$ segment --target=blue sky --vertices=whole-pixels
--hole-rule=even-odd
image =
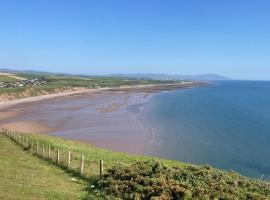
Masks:
[[[176,74],[187,74],[216,73],[238,79],[259,79],[270,80],[270,1],[266,0],[120,0],[29,0],[25,1],[19,0],[0,0],[0,68],[23,69],[31,69],[47,71],[96,74],[150,72]]]

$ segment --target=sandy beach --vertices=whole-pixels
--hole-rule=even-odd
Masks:
[[[142,105],[146,105],[149,99],[153,93],[173,89],[180,89],[193,86],[191,83],[178,85],[146,86],[138,86],[134,87],[126,86],[115,89],[107,88],[79,91],[75,91],[67,93],[52,94],[15,100],[6,102],[0,104],[0,127],[6,128],[22,132],[29,132],[52,135],[74,140],[78,140],[87,143],[100,147],[116,151],[126,152],[136,154],[144,154],[148,147],[148,144],[152,137],[152,133],[150,129],[143,125],[139,112],[132,112],[131,106],[137,110],[141,108]]]
[[[147,145],[148,138],[150,133],[144,127],[141,122],[137,119],[137,115],[127,110],[128,105],[141,104],[147,101],[149,94],[144,92],[101,91],[92,91],[81,94],[72,94],[72,96],[59,96],[56,98],[47,98],[38,100],[36,98],[17,104],[10,103],[1,109],[0,127],[4,127],[12,130],[16,130],[22,132],[30,132],[53,135],[69,139],[82,141],[96,146],[112,150],[132,153],[137,154],[143,154]]]

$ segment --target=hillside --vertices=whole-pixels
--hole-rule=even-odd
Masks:
[[[60,151],[59,165],[69,173],[76,174],[80,169],[81,154],[84,154],[84,168],[82,178],[88,181],[91,186],[87,193],[92,194],[86,198],[91,199],[134,199],[138,200],[163,199],[241,199],[259,199],[257,200],[269,199],[270,187],[269,183],[244,177],[234,172],[228,172],[221,170],[215,169],[209,166],[197,166],[173,161],[141,156],[136,156],[114,152],[92,147],[81,143],[48,136],[31,134],[16,135],[17,140],[20,135],[21,144],[23,144],[28,153],[24,153],[28,160],[35,159],[31,155],[37,155],[44,158],[47,162],[41,161],[35,161],[50,167],[54,167],[49,164],[57,162],[56,157],[56,149]],[[1,138],[3,145],[12,153],[8,156],[1,159],[4,160],[10,157],[15,159],[16,155],[22,156],[17,147],[11,146],[16,144]],[[8,161],[7,166],[15,166],[18,171],[25,169],[30,169],[27,163],[21,167],[20,163]],[[104,160],[104,169],[102,179],[99,178],[99,161]],[[35,150],[27,145],[32,144],[33,148],[36,144],[43,145],[43,150],[39,149],[36,153],[32,154]],[[54,172],[44,173],[40,172],[40,177],[46,176],[48,178],[55,177]],[[71,151],[71,163],[68,170],[66,157]],[[50,159],[46,158],[48,147],[49,145],[51,150],[51,155]],[[29,187],[30,182],[25,179],[25,187]],[[13,180],[6,177],[7,180],[11,185]],[[5,170],[1,173],[8,174],[11,172]],[[85,196],[84,192],[77,195]],[[45,187],[51,188],[51,184]],[[66,180],[63,176],[63,181]],[[84,183],[81,184],[85,187]]]
[[[52,164],[35,157],[28,153],[23,151],[22,149],[4,135],[0,134],[0,174],[1,179],[0,184],[0,199],[10,200],[11,199],[21,200],[30,199],[64,199],[62,200],[71,199],[82,199],[88,196],[87,189],[88,185],[87,182],[77,178],[66,172]]]
[[[141,79],[160,80],[186,80],[205,81],[226,81],[230,80],[230,78],[223,76],[215,74],[204,74],[186,75],[175,75],[167,74],[149,73],[137,73],[133,74],[111,74],[107,76],[117,77],[121,77],[132,78]]]
[[[13,74],[5,72],[5,73],[0,74],[0,102],[5,101],[28,97],[67,92],[77,91],[89,89],[106,88],[106,87],[115,88],[122,86],[137,86],[141,85],[162,84],[170,84],[179,83],[182,81],[170,81],[148,80],[138,80],[133,78],[109,77],[96,76],[70,75],[64,75],[44,73],[13,73]]]

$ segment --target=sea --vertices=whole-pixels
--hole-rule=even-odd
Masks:
[[[143,106],[143,115],[140,119],[152,129],[153,136],[149,142],[147,150],[148,155],[185,162],[202,165],[206,164],[217,168],[236,171],[242,175],[258,179],[270,180],[270,82],[262,81],[226,81],[222,82],[213,82],[206,86],[156,94],[151,97],[147,105]]]

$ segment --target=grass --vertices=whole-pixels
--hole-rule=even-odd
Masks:
[[[23,149],[7,137],[0,134],[0,164],[0,171],[1,183],[6,183],[0,185],[0,199],[86,199],[96,200],[103,199],[99,195],[103,190],[94,191],[89,188],[89,186],[97,182],[99,175],[99,161],[100,159],[104,160],[105,174],[108,168],[115,166],[127,166],[140,160],[153,160],[153,158],[141,156],[134,156],[122,153],[109,151],[93,147],[77,142],[60,138],[34,134],[23,133],[22,136],[28,139],[29,142],[33,141],[33,149],[35,149],[38,142],[39,148],[38,157],[34,157],[37,155],[34,151],[27,150],[23,151]],[[80,162],[81,154],[85,154],[85,164],[83,177],[77,173],[80,167]],[[45,153],[47,156],[49,144],[51,147],[51,160],[47,159],[40,159],[42,152],[42,143],[45,147]],[[56,150],[60,148],[60,162],[62,167],[60,168],[53,164],[56,162]],[[68,151],[71,151],[71,170],[67,170],[67,155]],[[170,165],[182,165],[181,163],[173,161],[165,161]],[[72,182],[71,180],[74,176],[79,182]],[[9,167],[13,165],[13,169]]]
[[[79,87],[86,88],[109,87],[118,87],[122,85],[130,85],[128,86],[137,85],[158,84],[175,83],[175,81],[169,81],[147,80],[139,80],[131,78],[104,77],[98,76],[79,76],[81,77],[75,76],[54,75],[40,74],[17,74],[17,76],[28,79],[39,77],[44,77],[49,81],[48,84],[44,85],[35,86],[31,87],[32,91],[28,96],[36,96],[37,94],[41,94],[45,91],[51,93],[58,89],[71,88]],[[16,93],[21,93],[29,90],[29,87],[23,87],[17,88],[0,89],[0,94],[12,94],[16,95]]]
[[[0,199],[14,200],[25,199],[46,199],[50,200],[61,199],[82,199],[88,196],[87,188],[89,183],[76,177],[77,181],[72,181],[73,176],[72,176],[56,166],[50,163],[33,156],[30,154],[25,152],[11,140],[0,133],[0,175],[1,179],[0,184]]]
[[[0,75],[0,81],[9,82],[18,81],[18,79],[5,75]]]
[[[89,146],[81,143],[50,136],[31,134],[21,134],[28,142],[33,143],[32,153],[37,143],[39,144],[38,156],[41,157],[42,152],[41,147],[44,143],[46,157],[48,146],[51,146],[51,159],[44,159],[48,162],[42,161],[46,165],[52,166],[48,163],[56,163],[56,149],[60,149],[60,163],[63,169],[69,174],[76,175],[79,170],[81,154],[85,155],[85,166],[83,175],[81,176],[82,180],[88,180],[89,184],[95,186],[94,189],[89,188],[88,193],[85,199],[121,199],[130,200],[134,199],[141,200],[146,200],[189,199],[229,199],[264,200],[269,199],[270,189],[270,183],[252,179],[242,176],[235,172],[229,172],[212,168],[208,166],[196,166],[175,161],[165,160],[151,157],[131,155],[109,151]],[[104,160],[105,173],[101,181],[99,178],[99,159]],[[69,150],[72,154],[71,159],[71,169],[66,169],[67,161],[67,153]],[[80,198],[86,194],[83,190]],[[17,166],[16,163],[11,166]],[[20,167],[19,171],[24,169]]]
[[[104,164],[105,170],[116,165],[122,165],[126,166],[138,161],[146,161],[153,160],[153,157],[131,155],[123,153],[115,152],[94,147],[84,144],[80,142],[73,141],[60,138],[37,134],[23,133],[25,134],[21,134],[30,141],[33,141],[34,148],[38,142],[39,146],[39,154],[41,154],[41,147],[43,143],[47,153],[49,145],[51,148],[52,161],[56,163],[56,153],[57,149],[60,149],[60,161],[63,166],[67,166],[67,157],[69,150],[71,153],[71,167],[74,171],[78,171],[80,167],[80,162],[82,153],[85,157],[85,165],[84,176],[90,178],[96,178],[99,174],[99,161],[104,159]],[[159,160],[165,162],[170,166],[181,166],[186,164],[179,162],[175,161],[165,160],[155,158],[155,160]]]

